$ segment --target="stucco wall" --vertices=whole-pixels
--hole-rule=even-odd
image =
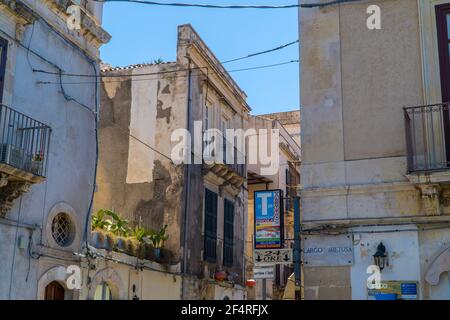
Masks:
[[[33,233],[33,251],[38,251],[40,247],[52,246],[47,240],[50,232],[47,227],[47,217],[56,203],[64,203],[74,209],[73,218],[77,226],[76,232],[82,237],[84,222],[88,213],[88,206],[93,187],[93,177],[95,158],[95,118],[93,113],[73,101],[68,101],[62,96],[57,76],[33,72],[32,68],[56,72],[55,68],[18,45],[14,42],[16,25],[11,16],[2,9],[0,13],[0,36],[8,40],[8,57],[5,81],[5,91],[3,103],[35,119],[48,125],[52,128],[48,159],[47,178],[45,182],[32,186],[30,191],[17,200],[13,208],[7,214],[5,218],[39,226]],[[0,299],[35,299],[37,295],[37,282],[50,262],[31,258],[28,254],[28,250],[18,249],[17,241],[19,237],[24,237],[28,246],[29,233],[25,228],[2,225],[0,229]],[[26,25],[22,40],[30,44],[30,48],[69,73],[96,74],[90,63],[80,52],[63,41],[40,22],[36,20],[32,39],[32,25]],[[95,85],[91,82],[84,85],[75,85],[65,84],[64,89],[68,95],[90,108],[95,110]],[[50,15],[45,6],[36,2],[37,10],[44,15]],[[84,45],[89,47],[90,52],[99,52],[86,41]],[[57,259],[50,259],[54,266],[62,263]],[[52,253],[58,257],[61,248],[56,248]],[[72,246],[79,251],[81,241]],[[63,82],[70,82],[67,77],[63,77]],[[50,84],[41,84],[40,81],[51,82]]]
[[[427,53],[433,50],[422,45],[437,36],[426,20],[430,17],[420,15],[419,8],[427,7],[428,1],[404,0],[378,0],[345,4],[319,9],[300,10],[301,57],[302,153],[301,182],[303,186],[302,197],[302,218],[306,226],[329,224],[355,224],[371,221],[388,223],[392,229],[402,228],[395,223],[408,223],[408,217],[426,216],[427,210],[420,192],[406,177],[406,149],[403,107],[435,102],[424,98],[424,92],[436,92],[428,75],[422,76],[422,69],[433,70],[434,66],[427,59]],[[370,244],[384,238],[394,255],[393,270],[386,270],[385,275],[388,280],[419,280],[420,298],[443,297],[446,290],[440,283],[438,287],[428,288],[423,277],[429,266],[429,259],[445,246],[448,230],[423,232],[400,232],[381,236],[362,235],[362,239],[369,239]],[[355,262],[348,277],[343,282],[352,292],[341,293],[344,298],[366,299],[363,281],[366,277],[364,269],[373,262],[374,248],[370,248],[366,258],[360,247],[354,245]],[[366,26],[368,5],[378,5],[381,9],[382,30],[369,30]],[[308,283],[309,270],[305,270],[305,292],[315,292],[311,298],[325,298]],[[336,285],[330,278],[322,284],[330,288]],[[436,247],[430,239],[442,239],[442,246]],[[337,271],[318,270],[319,275]],[[392,224],[387,222],[394,217],[399,218]]]

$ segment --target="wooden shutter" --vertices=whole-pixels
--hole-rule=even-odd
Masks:
[[[224,199],[224,232],[223,255],[223,264],[226,266],[231,267],[233,266],[234,244],[234,205],[231,201]]]
[[[204,248],[204,261],[215,262],[216,260],[217,233],[217,194],[205,188],[205,225]]]

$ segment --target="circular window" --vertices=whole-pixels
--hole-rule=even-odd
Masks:
[[[69,246],[73,242],[74,232],[74,227],[69,217],[66,213],[58,213],[54,218],[52,222],[52,236],[56,243],[60,246],[65,247]]]

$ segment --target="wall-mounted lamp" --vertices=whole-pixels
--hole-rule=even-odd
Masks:
[[[378,245],[376,253],[373,256],[375,265],[379,267],[380,271],[382,271],[388,264],[386,249],[382,242],[381,241],[379,245]]]
[[[136,286],[137,285],[133,284],[132,288],[133,294],[133,298],[131,299],[136,300],[140,300],[138,296],[136,294]]]

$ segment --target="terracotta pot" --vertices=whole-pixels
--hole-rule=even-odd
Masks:
[[[214,276],[217,281],[224,281],[226,279],[227,275],[228,274],[224,271],[217,271]]]
[[[256,284],[256,280],[252,279],[248,279],[246,282],[246,286],[252,288],[250,287],[254,287]]]

